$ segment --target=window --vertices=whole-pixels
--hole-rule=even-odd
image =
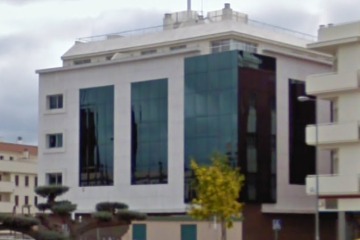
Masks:
[[[46,174],[46,180],[48,185],[62,185],[62,173],[50,173]]]
[[[47,137],[47,148],[59,148],[63,147],[63,137],[62,133],[57,133],[53,134],[48,134]]]
[[[14,159],[11,155],[9,158],[10,162],[11,161]]]
[[[113,185],[114,165],[114,155],[113,157],[114,142],[114,86],[103,86],[92,88],[80,89],[79,110],[79,131],[79,140],[80,144],[79,153],[80,176],[79,181],[79,186],[106,186]]]
[[[3,160],[4,158],[4,156],[2,155],[0,155],[0,160]]]
[[[156,53],[158,51],[155,49],[150,49],[152,50],[147,50],[141,51],[141,55],[148,55]]]
[[[14,202],[15,202],[15,206],[18,206],[19,204],[19,196],[17,195],[15,195]]]
[[[211,45],[212,53],[216,53],[225,51],[229,51],[230,49],[230,40],[226,39],[228,40],[220,40],[211,42]]]
[[[173,51],[183,49],[187,48],[186,47],[186,45],[177,45],[179,46],[174,46],[170,47],[170,50]]]
[[[34,187],[37,187],[38,185],[38,177],[35,177],[34,180]]]
[[[25,176],[25,186],[28,187],[29,185],[29,176]]]
[[[63,107],[63,96],[62,94],[58,94],[56,95],[51,95],[47,97],[47,108],[50,109],[62,109]]]
[[[339,165],[338,150],[336,149],[332,149],[331,151],[330,149],[331,163],[331,174],[338,174],[339,172]]]
[[[305,185],[305,180],[307,175],[315,173],[315,163],[316,147],[307,145],[305,141],[305,131],[306,125],[315,123],[316,117],[316,105],[315,101],[299,102],[297,97],[305,95],[305,85],[304,81],[289,79],[289,158],[289,180],[290,184]]]
[[[196,240],[197,238],[197,226],[194,224],[187,224],[185,225],[181,225],[181,240]]]
[[[17,174],[15,177],[15,185],[18,186],[19,186],[19,177]]]
[[[185,132],[184,136],[185,140],[185,159],[184,163],[185,175],[185,193],[184,195],[186,203],[190,201],[194,193],[192,182],[193,174],[190,167],[191,158],[195,158],[200,164],[209,164],[211,154],[215,152],[220,152],[227,155],[232,165],[238,166],[237,148],[238,132],[238,117],[237,113],[238,105],[238,78],[237,63],[238,53],[234,51],[215,54],[192,57],[185,59],[185,100],[184,104],[185,116]]]
[[[252,43],[244,42],[236,40],[230,39],[225,39],[221,40],[211,41],[211,52],[214,53],[222,52],[226,51],[235,50],[241,50],[247,52],[251,52],[256,53],[257,49],[257,48],[256,44]]]
[[[132,136],[131,149],[131,176],[132,184],[166,184],[168,181],[168,161],[167,157],[168,153],[167,143],[168,135],[168,84],[167,79],[154,80],[132,83],[131,86],[131,132]]]
[[[144,240],[148,239],[146,237],[146,224],[133,224],[133,238],[131,239],[136,240]]]
[[[0,181],[2,181],[2,175],[0,173]]]
[[[27,205],[29,204],[29,198],[30,197],[26,196],[24,198],[24,204]]]
[[[74,63],[76,65],[86,64],[91,63],[91,59],[82,59],[80,60],[75,60]]]
[[[34,205],[36,206],[38,203],[38,199],[36,195],[34,198]]]
[[[333,99],[330,101],[331,113],[331,122],[338,122],[338,99]]]

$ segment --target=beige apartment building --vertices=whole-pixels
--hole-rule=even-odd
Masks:
[[[37,198],[33,188],[37,185],[37,160],[38,150],[37,146],[26,145],[19,143],[14,143],[0,142],[0,213],[9,213],[13,212],[20,213],[24,212],[25,213],[34,213],[36,209]]]
[[[318,41],[308,45],[310,49],[333,55],[336,59],[335,64],[333,69],[324,73],[309,76],[306,80],[306,91],[308,95],[316,96],[319,103],[326,102],[330,102],[332,107],[332,111],[331,121],[315,125],[311,125],[306,128],[306,142],[311,145],[317,145],[320,151],[331,151],[331,174],[325,174],[320,171],[318,175],[312,175],[307,177],[306,182],[306,190],[309,195],[317,195],[318,199],[318,207],[321,212],[338,212],[343,219],[342,224],[339,226],[343,236],[338,239],[352,239],[360,235],[351,237],[352,233],[349,230],[346,235],[344,231],[356,226],[353,219],[360,217],[358,214],[360,207],[360,183],[359,179],[360,167],[360,163],[358,160],[360,153],[360,133],[359,129],[360,111],[359,107],[360,99],[360,41],[359,37],[360,31],[360,21],[350,23],[321,26],[318,32]],[[358,229],[354,229],[353,233],[358,233]]]

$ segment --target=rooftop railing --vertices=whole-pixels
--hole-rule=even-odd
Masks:
[[[255,20],[249,19],[244,20],[246,15],[233,11],[233,13],[230,17],[231,20],[241,23],[250,25],[256,27],[292,36],[302,39],[310,41],[316,41],[317,37],[313,35],[304,33],[281,27]],[[85,43],[88,42],[100,41],[110,39],[132,36],[137,36],[152,33],[158,32],[165,31],[166,26],[162,25],[158,25],[156,26],[136,29],[130,30],[114,33],[78,38],[77,41]],[[216,12],[209,13],[207,17],[205,18],[200,17],[189,20],[190,21],[174,22],[175,23],[170,25],[178,24],[179,28],[182,25],[187,26],[191,24],[195,25],[198,24],[206,24],[210,22],[218,22],[224,19],[229,19],[229,17],[223,18],[224,15],[218,13],[221,11],[214,11]],[[198,20],[201,19],[201,21]]]

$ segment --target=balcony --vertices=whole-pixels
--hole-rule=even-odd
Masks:
[[[360,180],[359,175],[319,175],[319,196],[339,196],[360,195]],[[309,195],[316,195],[316,178],[315,174],[310,176],[307,176],[306,181],[306,193]]]
[[[308,125],[306,128],[306,143],[309,145],[316,145],[317,142],[319,145],[348,143],[352,143],[359,142],[360,138],[359,133],[359,123],[356,121],[353,122],[339,123],[324,124],[312,125]],[[318,135],[316,137],[316,130]],[[316,128],[317,125],[317,129]]]
[[[6,172],[15,173],[31,173],[36,174],[37,172],[37,166],[36,161],[30,160],[0,160],[0,169],[5,170],[6,168]]]
[[[0,202],[0,212],[3,213],[11,213],[13,210],[14,203],[8,202]]]
[[[0,193],[11,193],[13,192],[15,188],[15,184],[13,182],[1,181],[0,182]]]
[[[306,93],[309,95],[316,95],[336,93],[347,91],[355,90],[360,88],[360,69],[356,72],[350,72],[332,73],[313,75],[307,77],[306,82]]]

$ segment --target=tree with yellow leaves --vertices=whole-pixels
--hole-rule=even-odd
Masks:
[[[243,204],[238,202],[240,193],[244,180],[244,176],[240,173],[239,169],[230,166],[227,156],[222,154],[216,153],[211,158],[212,164],[208,166],[199,166],[194,159],[192,160],[191,165],[192,170],[194,171],[195,177],[194,185],[196,193],[196,198],[193,199],[189,213],[192,217],[201,220],[209,220],[213,218],[219,220],[221,227],[221,240],[226,240],[226,232],[227,228],[231,228],[233,224],[234,218],[241,217],[242,214]]]

